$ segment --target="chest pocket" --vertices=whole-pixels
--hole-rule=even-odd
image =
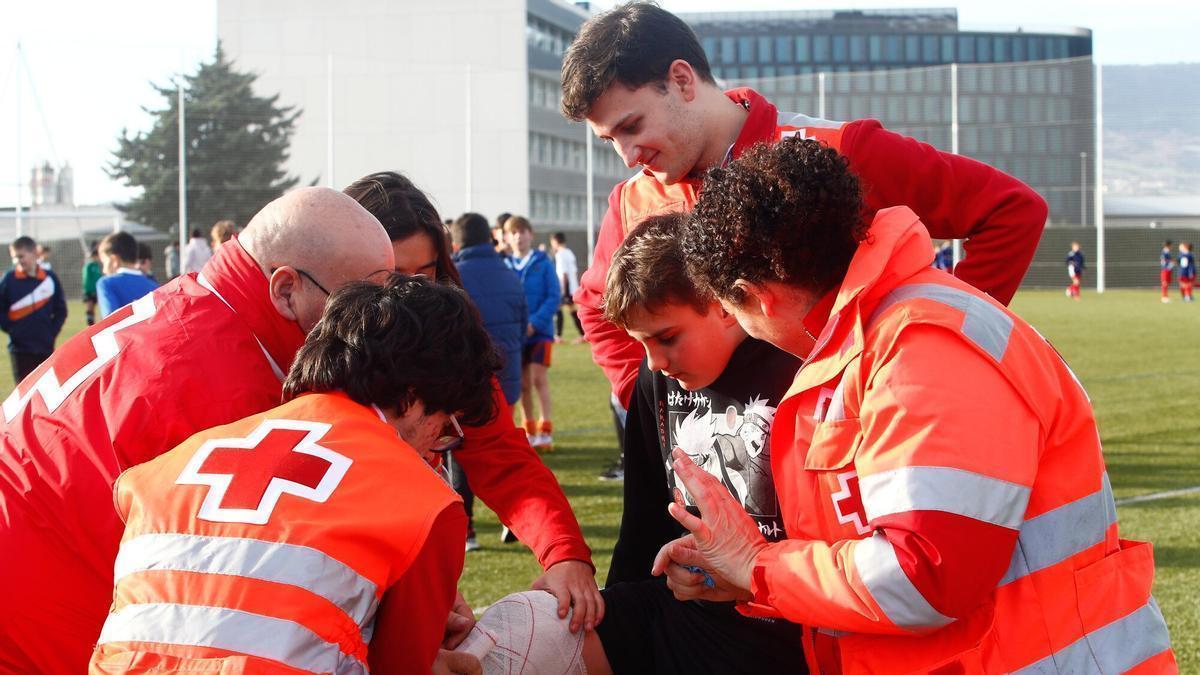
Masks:
[[[805,457],[805,469],[812,471],[828,471],[845,469],[851,465],[858,447],[861,443],[861,421],[856,418],[815,423],[811,443]]]

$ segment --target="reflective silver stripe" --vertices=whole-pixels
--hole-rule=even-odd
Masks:
[[[854,553],[854,562],[860,576],[875,600],[894,625],[916,631],[926,631],[939,628],[953,621],[950,617],[942,615],[931,606],[912,583],[900,565],[893,547],[883,534],[877,532],[872,537],[856,542]]]
[[[878,316],[897,303],[912,299],[927,299],[956,308],[965,314],[961,330],[962,334],[998,361],[1003,359],[1013,327],[1013,319],[1004,312],[984,299],[962,290],[938,284],[912,284],[898,287],[883,298],[867,325],[873,325]]]
[[[366,629],[373,619],[377,608],[376,585],[345,564],[316,549],[289,544],[231,537],[214,537],[185,534],[145,534],[121,544],[115,567],[115,577],[118,581],[129,574],[150,570],[171,570],[237,576],[297,586],[326,599],[347,613],[361,629]]]
[[[940,511],[959,515],[1015,530],[1021,525],[1030,494],[1030,488],[1014,483],[955,468],[941,467],[910,466],[868,475],[860,475],[859,481],[864,509],[869,520],[888,515],[912,511]]]
[[[1108,529],[1117,519],[1109,477],[1104,473],[1100,490],[1028,520],[1022,524],[1010,566],[1000,583],[1001,586],[1056,564],[1103,542]]]
[[[108,616],[99,639],[98,644],[130,641],[210,647],[274,660],[307,671],[366,675],[367,667],[355,658],[342,653],[337,645],[326,641],[302,625],[290,621],[226,608],[158,603],[129,605]]]
[[[1120,619],[1093,631],[1070,645],[1034,663],[1015,671],[1015,675],[1047,675],[1063,673],[1111,673],[1126,672],[1149,658],[1161,653],[1170,647],[1167,625],[1154,599],[1150,598],[1146,605]]]

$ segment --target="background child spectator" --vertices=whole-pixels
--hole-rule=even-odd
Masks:
[[[1161,303],[1170,303],[1169,290],[1173,275],[1174,263],[1172,256],[1171,249],[1172,241],[1165,241],[1160,255],[1160,274],[1161,296]]]
[[[576,255],[566,244],[566,237],[564,232],[555,232],[551,237],[551,246],[554,257],[556,273],[560,285],[561,299],[561,307],[555,316],[556,337],[560,342],[563,334],[563,311],[569,311],[575,326],[580,336],[575,343],[582,343],[583,329],[572,297],[578,286],[578,269]]]
[[[98,252],[98,246],[97,242],[91,242],[88,261],[84,265],[81,272],[82,288],[82,298],[85,309],[86,320],[88,326],[94,325],[97,302],[97,294],[96,289],[97,283],[103,274]]]
[[[548,451],[552,449],[551,399],[548,378],[554,334],[552,317],[558,310],[560,291],[553,263],[546,254],[533,248],[533,229],[527,218],[512,215],[506,222],[504,228],[507,241],[513,252],[506,262],[520,277],[524,289],[529,316],[522,356],[522,381],[521,408],[524,427],[535,449]],[[541,418],[534,423],[532,393],[537,395]]]
[[[1070,280],[1070,284],[1066,290],[1067,297],[1071,297],[1077,301],[1081,299],[1080,293],[1082,277],[1085,267],[1085,261],[1084,256],[1081,251],[1079,242],[1073,241],[1071,244],[1071,248],[1066,257],[1067,270]]]
[[[156,288],[157,284],[143,273],[137,266],[138,254],[138,244],[133,236],[125,232],[116,232],[105,237],[101,242],[99,249],[100,259],[105,276],[97,282],[97,292],[99,301],[101,318],[151,292]]]
[[[1179,245],[1178,266],[1179,272],[1179,280],[1181,296],[1183,302],[1193,302],[1193,291],[1196,275],[1196,266],[1190,242],[1181,242]]]
[[[203,236],[199,228],[191,230],[191,237],[184,250],[182,273],[199,273],[203,267],[214,254],[208,242]]]
[[[65,295],[55,273],[38,265],[36,243],[31,237],[22,236],[13,241],[9,248],[14,267],[0,279],[0,328],[10,335],[9,350],[14,379],[17,384],[54,352],[55,341],[67,317]]]

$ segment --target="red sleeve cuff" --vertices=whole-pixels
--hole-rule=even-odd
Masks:
[[[778,555],[775,546],[766,546],[755,559],[751,575],[751,586],[750,590],[753,597],[750,601],[738,603],[737,608],[739,612],[747,616],[766,617],[782,617],[781,613],[772,605],[769,578],[770,568],[778,562]]]

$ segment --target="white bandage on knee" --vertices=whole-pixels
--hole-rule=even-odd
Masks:
[[[557,599],[545,591],[525,591],[504,597],[488,608],[456,651],[464,651],[475,655],[482,663],[484,675],[502,674],[509,675],[586,675],[582,654],[584,631],[573,634],[569,631],[569,619],[559,619],[557,612]]]

